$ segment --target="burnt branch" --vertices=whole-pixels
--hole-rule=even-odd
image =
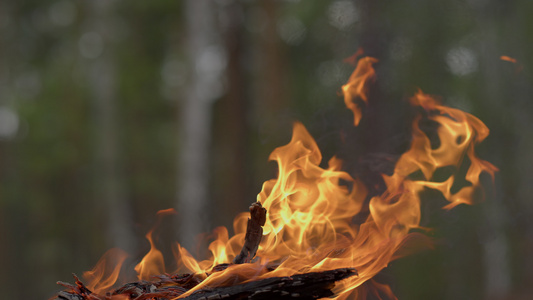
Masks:
[[[313,272],[283,277],[273,277],[249,282],[237,285],[225,287],[218,287],[201,289],[182,299],[187,300],[226,299],[250,299],[257,300],[280,299],[317,299],[335,295],[331,290],[335,285],[336,282],[358,274],[354,268],[343,268],[333,270],[321,272]]]
[[[337,281],[339,281],[358,274],[354,268],[343,268],[320,272],[313,272],[282,277],[273,277],[255,280],[251,277],[248,282],[226,286],[208,286],[193,292],[189,295],[179,299],[194,300],[223,299],[252,299],[256,300],[279,299],[316,299],[333,296],[332,289]],[[177,275],[160,274],[155,281],[142,281],[129,283],[104,295],[100,295],[92,292],[74,275],[75,284],[57,282],[66,288],[55,296],[54,300],[114,300],[118,296],[133,300],[162,300],[175,299],[183,295],[203,281],[204,277],[200,277],[195,274],[185,274]],[[233,264],[249,263],[255,256],[261,240],[263,231],[262,227],[266,221],[266,209],[257,201],[250,206],[250,217],[248,221],[244,244],[239,255],[234,259]],[[212,271],[219,272],[224,270],[232,264],[222,264],[215,267]],[[272,265],[266,269],[272,272],[278,265]]]
[[[242,248],[240,253],[234,258],[233,263],[236,264],[249,263],[255,256],[260,243],[262,238],[263,230],[262,226],[264,226],[266,219],[266,209],[262,207],[259,202],[254,202],[250,207],[250,216],[251,216],[248,220],[247,227],[244,244]]]
[[[181,299],[188,300],[229,299],[251,299],[256,300],[279,299],[316,299],[333,296],[332,290],[338,281],[357,275],[356,269],[350,268],[341,268],[322,272],[313,272],[282,277],[274,277],[252,281],[236,285],[220,287],[207,287],[194,292],[190,295]],[[191,274],[174,276],[162,275],[159,282],[150,282],[144,281],[129,283],[111,293],[104,295],[98,295],[84,289],[82,283],[77,280],[76,285],[60,283],[64,286],[68,286],[67,290],[59,292],[53,300],[113,300],[113,296],[122,295],[133,300],[164,300],[173,299],[182,295],[188,290],[183,284],[183,279],[190,280]]]

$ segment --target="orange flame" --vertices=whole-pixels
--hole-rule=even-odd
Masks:
[[[102,257],[96,265],[93,270],[84,272],[83,276],[87,283],[87,287],[92,291],[98,294],[100,294],[110,289],[116,282],[119,276],[121,267],[128,255],[122,249],[114,248],[107,251]]]
[[[508,56],[502,55],[500,58],[501,60],[506,61],[513,63],[517,63],[517,60],[513,58]]]
[[[364,57],[358,61],[356,69],[352,74],[347,84],[343,85],[342,89],[346,106],[354,113],[354,125],[358,126],[362,116],[361,107],[356,101],[357,98],[368,104],[367,93],[367,82],[375,77],[375,71],[372,64],[377,62],[377,59],[370,57]],[[355,54],[358,55],[359,51]]]
[[[358,60],[359,57],[364,54],[364,50],[362,48],[358,48],[358,50],[352,55],[351,56],[344,59],[343,62],[346,63],[353,65],[355,67],[357,66]]]
[[[161,217],[172,214],[176,213],[174,209],[168,209],[164,210],[157,211],[158,218],[156,224],[145,236],[149,242],[151,247],[150,250],[138,264],[134,268],[137,273],[140,280],[149,280],[152,276],[161,274],[165,272],[165,264],[163,254],[156,247],[152,236],[154,231],[158,226],[161,220]]]
[[[483,171],[493,176],[498,169],[488,162],[481,160],[475,155],[474,146],[484,140],[489,135],[489,130],[479,119],[472,115],[459,110],[443,106],[430,96],[420,91],[411,99],[411,105],[423,107],[429,114],[428,119],[437,122],[440,126],[437,132],[440,143],[439,148],[433,149],[429,139],[422,131],[419,126],[420,117],[413,123],[413,138],[411,148],[403,154],[397,163],[393,176],[406,177],[419,169],[424,175],[426,181],[416,181],[418,185],[439,190],[450,203],[445,208],[450,209],[461,203],[472,204],[474,191],[480,187],[479,177]],[[443,182],[432,182],[431,179],[438,168],[450,166],[459,167],[466,155],[470,161],[470,165],[464,178],[472,185],[460,188],[455,194],[451,192],[455,178],[454,174]]]
[[[516,73],[518,73],[522,71],[524,67],[523,65],[519,63],[517,59],[507,56],[503,55],[499,58],[503,61],[507,61],[512,63],[516,65],[515,70]]]
[[[239,214],[234,221],[235,235],[230,238],[226,228],[220,227],[215,230],[215,239],[209,246],[210,258],[199,262],[178,244],[175,251],[178,268],[185,269],[203,278],[203,282],[180,297],[184,297],[203,287],[233,284],[249,280],[278,276],[289,276],[300,272],[321,271],[349,267],[357,268],[358,274],[337,284],[334,291],[338,298],[364,298],[367,293],[392,295],[390,288],[370,280],[393,260],[404,254],[404,245],[408,240],[410,229],[419,228],[420,217],[420,193],[424,188],[438,189],[450,203],[444,207],[448,210],[461,203],[472,204],[474,192],[480,188],[479,176],[485,172],[493,176],[498,169],[475,155],[474,146],[486,138],[490,130],[477,118],[459,110],[443,106],[430,96],[419,91],[411,100],[412,105],[423,109],[424,113],[413,121],[411,147],[398,159],[392,176],[382,175],[387,188],[382,195],[372,197],[369,202],[369,215],[363,224],[353,224],[353,217],[361,212],[368,192],[362,183],[341,170],[342,162],[334,157],[329,160],[326,169],[321,167],[322,155],[315,141],[301,123],[294,123],[292,140],[288,144],[274,150],[268,158],[277,162],[279,170],[278,178],[265,182],[257,198],[267,210],[267,219],[263,229],[263,237],[254,262],[249,264],[233,265],[223,271],[211,272],[217,264],[230,263],[240,250],[245,235],[248,213]],[[354,112],[354,125],[358,125],[361,119],[361,110],[354,100],[358,98],[367,103],[367,82],[376,75],[372,66],[377,60],[369,56],[359,60],[357,67],[347,84],[342,87],[346,106]],[[152,237],[153,228],[146,236],[151,245],[151,250],[136,267],[140,280],[165,272],[162,254],[155,247]],[[421,124],[424,119],[439,124],[435,134],[439,145],[432,144],[431,133],[423,131]],[[435,173],[444,166],[456,170],[444,180],[435,180]],[[453,186],[459,176],[468,182],[467,186]],[[460,172],[462,164],[469,165],[465,175]],[[273,271],[267,271],[267,266],[276,266]],[[368,289],[358,289],[364,282]],[[160,216],[170,211],[161,211]]]

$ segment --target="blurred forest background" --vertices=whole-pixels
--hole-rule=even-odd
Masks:
[[[264,181],[276,177],[276,166],[266,161],[271,150],[289,142],[293,120],[300,120],[317,140],[326,160],[338,153],[350,173],[371,183],[378,180],[380,157],[400,154],[409,143],[410,113],[406,100],[419,88],[427,93],[441,96],[444,103],[477,115],[491,130],[491,135],[479,148],[480,157],[500,167],[494,186],[487,177],[486,201],[473,206],[462,205],[448,212],[440,209],[444,202],[428,200],[424,205],[422,225],[434,228],[435,249],[394,261],[376,280],[389,284],[400,299],[529,299],[533,293],[533,202],[533,106],[532,101],[533,1],[524,0],[383,1],[365,0],[306,1],[202,0],[170,1],[67,0],[51,1],[0,1],[0,267],[0,289],[3,299],[46,299],[59,290],[56,280],[71,281],[71,274],[91,269],[106,250],[117,246],[129,252],[134,262],[150,249],[143,235],[156,223],[156,211],[174,206],[178,215],[165,219],[157,232],[158,244],[164,249],[177,239],[194,253],[195,236],[222,225],[231,227],[232,219],[254,201]],[[354,67],[342,61],[360,49],[379,59],[376,82],[371,92],[375,100],[365,110],[360,128],[352,129],[352,116],[338,94]],[[499,59],[503,54],[517,59],[516,63]]]

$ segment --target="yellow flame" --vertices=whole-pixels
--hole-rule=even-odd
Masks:
[[[161,274],[165,272],[165,264],[163,254],[157,248],[153,240],[153,232],[157,227],[161,220],[161,217],[166,215],[175,214],[175,209],[167,209],[165,210],[161,210],[157,212],[158,218],[156,225],[147,233],[145,237],[149,241],[150,245],[150,250],[138,264],[134,268],[137,273],[140,280],[149,280],[152,276]]]
[[[343,85],[342,89],[346,106],[354,113],[354,125],[357,127],[362,117],[361,107],[356,100],[359,99],[368,104],[367,91],[368,87],[367,86],[368,82],[375,77],[375,71],[372,64],[377,62],[377,59],[370,57],[364,57],[358,61],[356,69],[352,74],[347,84]]]
[[[479,176],[485,172],[493,176],[498,169],[475,155],[474,146],[486,138],[490,130],[478,119],[470,114],[444,106],[430,96],[419,91],[411,100],[411,104],[425,111],[413,121],[411,147],[397,161],[392,176],[382,175],[387,188],[383,194],[369,199],[366,220],[361,224],[354,224],[353,217],[361,213],[368,193],[360,181],[341,170],[342,162],[334,157],[329,160],[326,168],[321,167],[322,155],[315,141],[301,123],[294,123],[292,140],[287,144],[274,150],[269,159],[277,162],[279,171],[277,178],[265,182],[257,198],[267,210],[267,219],[264,226],[263,237],[254,263],[230,266],[223,271],[213,272],[213,266],[224,263],[230,263],[240,250],[245,235],[248,213],[239,214],[234,221],[235,235],[230,238],[226,228],[217,228],[214,233],[215,239],[209,246],[210,258],[199,262],[185,249],[177,245],[175,252],[178,268],[185,269],[205,280],[197,286],[180,297],[184,297],[196,290],[208,286],[216,286],[240,283],[244,281],[277,276],[289,276],[297,273],[349,267],[357,268],[358,275],[338,283],[334,291],[339,299],[352,298],[364,298],[367,293],[393,295],[389,287],[369,281],[393,260],[405,254],[404,245],[409,242],[410,230],[419,227],[420,217],[420,192],[427,188],[439,190],[450,203],[444,208],[449,209],[461,203],[473,204],[473,193],[480,188]],[[372,66],[377,60],[369,56],[359,60],[355,71],[343,88],[345,103],[354,113],[354,125],[358,125],[361,119],[361,107],[354,101],[358,98],[367,103],[367,84],[375,73]],[[152,239],[152,230],[146,236],[152,246],[150,251],[136,268],[141,280],[165,271],[161,252],[156,249]],[[421,127],[422,120],[428,120],[437,124],[436,135],[439,145],[432,145],[430,137]],[[434,177],[438,169],[450,167],[456,170],[444,180],[437,181]],[[469,184],[460,188],[454,187],[455,180],[461,176]],[[468,163],[466,174],[461,175],[460,166]],[[266,269],[272,266],[276,266],[272,272]]]
[[[439,190],[450,203],[445,208],[450,209],[461,203],[473,204],[473,193],[480,188],[479,177],[484,171],[493,177],[498,169],[490,163],[480,159],[475,155],[474,146],[484,140],[489,134],[488,128],[476,117],[460,110],[441,105],[432,97],[420,91],[411,99],[412,105],[419,106],[429,112],[428,119],[437,122],[440,126],[437,131],[440,144],[438,148],[432,149],[429,139],[420,129],[419,125],[420,117],[413,123],[413,144],[409,151],[403,154],[396,166],[395,175],[402,177],[407,176],[418,168],[424,174],[426,181],[417,181],[419,185]],[[472,185],[460,188],[462,189],[454,193],[450,192],[455,180],[454,174],[443,182],[432,182],[431,180],[437,168],[449,166],[457,167],[462,164],[465,156],[470,160],[470,165],[464,178]]]
[[[122,250],[117,248],[114,248],[107,251],[102,257],[93,269],[93,270],[84,272],[83,276],[87,283],[88,289],[98,294],[100,294],[110,289],[117,281],[123,262],[128,257],[127,253]]]

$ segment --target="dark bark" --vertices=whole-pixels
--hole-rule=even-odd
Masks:
[[[351,268],[343,268],[322,272],[314,272],[284,277],[275,277],[249,282],[243,284],[226,287],[208,288],[197,291],[191,295],[182,299],[190,300],[213,299],[253,299],[257,300],[278,299],[317,299],[335,295],[331,290],[335,285],[336,282],[358,274],[356,270]]]
[[[226,54],[227,64],[224,75],[225,87],[225,95],[214,103],[213,147],[210,152],[213,158],[213,188],[212,192],[215,197],[213,205],[217,212],[213,217],[213,224],[218,224],[230,227],[233,220],[227,216],[233,216],[241,212],[240,207],[247,204],[250,199],[255,196],[255,190],[250,187],[252,182],[249,174],[252,174],[251,165],[249,160],[250,148],[248,140],[248,132],[251,126],[250,117],[248,88],[251,84],[246,68],[250,64],[247,60],[247,50],[250,44],[247,38],[242,13],[245,5],[239,1],[232,1],[218,6],[222,44]]]
[[[316,299],[335,295],[331,290],[335,286],[335,282],[356,275],[356,270],[352,268],[341,268],[322,272],[313,272],[282,277],[274,277],[246,282],[229,286],[217,286],[211,287],[207,286],[183,298],[188,300],[227,299],[255,299],[260,300],[265,299]],[[158,280],[152,282],[148,281],[142,281],[129,283],[105,295],[99,295],[92,292],[74,274],[75,284],[57,282],[67,289],[59,292],[53,300],[111,300],[113,295],[126,295],[131,299],[137,300],[152,299],[160,300],[173,299],[182,295],[202,282],[204,277],[193,274],[163,275],[155,276]],[[248,221],[244,244],[240,254],[234,259],[233,264],[249,263],[254,257],[261,241],[263,231],[262,227],[266,221],[266,209],[257,201],[250,206],[250,217]],[[212,272],[224,271],[231,264],[222,264],[213,268]],[[266,266],[267,272],[275,269],[277,265]]]
[[[322,272],[313,272],[282,277],[273,277],[231,286],[217,287],[208,287],[201,289],[182,299],[189,300],[228,299],[252,299],[256,300],[279,299],[317,299],[335,295],[332,291],[336,282],[357,275],[356,269],[350,268],[341,268]],[[109,300],[114,295],[128,295],[130,299],[140,300],[149,299],[156,299],[161,300],[172,299],[183,294],[189,289],[184,286],[191,280],[195,281],[194,275],[183,275],[175,276],[161,275],[159,282],[148,282],[144,281],[127,284],[113,292],[106,295],[97,295],[89,291],[76,277],[76,285],[65,283],[59,283],[69,289],[59,292],[54,300]]]
[[[233,261],[234,264],[241,264],[250,262],[254,258],[262,238],[263,231],[262,227],[266,221],[266,209],[262,207],[260,203],[256,202],[250,206],[250,214],[251,218],[248,219],[247,228],[245,237],[245,241],[240,253]]]

